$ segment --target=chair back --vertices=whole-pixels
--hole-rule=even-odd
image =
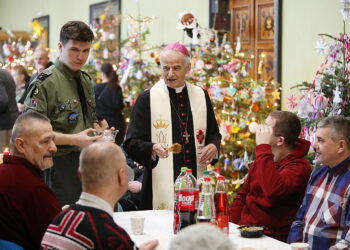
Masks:
[[[5,240],[0,239],[0,250],[24,250],[24,248],[17,244],[16,243]]]

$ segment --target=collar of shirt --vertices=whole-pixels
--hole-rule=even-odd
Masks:
[[[329,174],[331,174],[333,176],[337,176],[342,173],[342,172],[347,171],[348,167],[350,164],[350,157],[348,157],[337,165],[335,167],[331,168],[328,165],[328,170]]]
[[[58,59],[57,59],[54,64],[57,68],[65,73],[69,76],[73,78],[76,78],[81,76],[81,71],[79,70],[75,72],[73,71]]]
[[[80,205],[85,206],[93,207],[104,211],[108,213],[112,218],[113,216],[113,209],[108,202],[92,194],[84,192],[82,192],[80,197],[76,204]]]
[[[183,86],[176,88],[174,88],[168,87],[169,90],[175,90],[176,93],[181,93],[184,88],[186,87],[186,82]]]
[[[176,88],[175,89],[176,93],[181,93],[184,88],[185,88],[186,84],[183,85],[183,86]]]

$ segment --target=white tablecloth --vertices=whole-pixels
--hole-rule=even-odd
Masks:
[[[134,242],[138,245],[146,241],[153,239],[158,239],[160,243],[157,250],[167,250],[170,243],[171,238],[174,237],[173,230],[173,211],[169,210],[149,210],[147,211],[123,212],[114,213],[114,219],[117,224],[125,229],[130,235]],[[290,246],[285,243],[266,236],[265,235],[259,238],[250,239],[241,237],[240,233],[237,229],[237,225],[230,223],[229,233],[229,237],[238,250],[242,248],[249,247],[258,250],[289,250]],[[131,234],[130,219],[132,215],[141,215],[145,217],[144,234],[142,235],[135,235]]]

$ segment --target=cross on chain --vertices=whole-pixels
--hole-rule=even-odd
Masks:
[[[189,138],[190,136],[188,132],[187,133],[187,129],[186,129],[183,134],[183,138],[184,138],[186,143],[189,143]]]

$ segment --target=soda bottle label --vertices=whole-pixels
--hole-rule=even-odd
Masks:
[[[185,211],[195,211],[198,203],[198,191],[190,190],[192,191],[179,190],[181,191],[177,191],[178,199],[177,207],[178,205],[178,210]]]
[[[218,228],[220,228],[224,233],[228,234],[229,220],[229,216],[225,215],[217,215],[216,221],[217,219],[217,224]]]
[[[178,211],[174,211],[174,217],[173,226],[173,230],[174,234],[178,234],[177,233],[179,229],[179,224],[180,220],[179,216],[180,218]]]

